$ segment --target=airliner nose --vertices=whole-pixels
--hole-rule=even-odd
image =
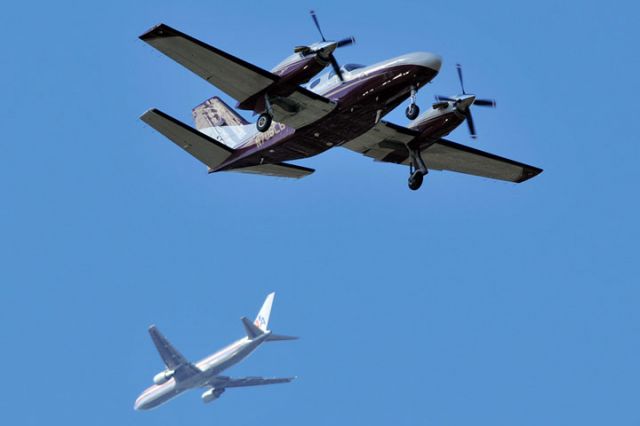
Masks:
[[[134,404],[134,410],[139,410],[143,409],[142,405],[141,398],[137,398]]]

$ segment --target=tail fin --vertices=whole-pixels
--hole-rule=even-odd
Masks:
[[[272,334],[268,329],[269,318],[273,303],[275,293],[270,293],[266,298],[254,322],[253,323],[245,317],[241,318],[248,337],[252,339],[260,336],[268,332],[270,334],[266,337],[266,341],[273,341],[294,340],[298,339],[297,337],[282,335]]]
[[[215,139],[220,140],[229,147],[234,149],[246,141],[253,138],[257,132],[254,125],[250,124],[241,116],[218,97],[213,97],[195,107],[192,111],[196,129]]]
[[[264,334],[264,331],[259,328],[252,322],[247,318],[242,316],[241,320],[246,331],[247,335],[250,339],[253,339]]]
[[[264,332],[268,330],[268,324],[273,302],[275,294],[276,293],[272,292],[266,298],[254,322],[257,327]]]
[[[196,129],[200,130],[206,128],[213,127],[246,125],[249,124],[247,121],[218,97],[213,97],[195,107],[192,111]]]

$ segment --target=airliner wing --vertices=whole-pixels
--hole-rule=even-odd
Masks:
[[[215,385],[215,387],[231,388],[236,387],[244,387],[266,385],[274,384],[287,383],[293,381],[296,377],[280,378],[274,378],[252,377],[246,377],[244,378],[227,378],[228,380],[220,384]]]
[[[201,373],[199,369],[188,361],[158,330],[154,324],[148,328],[153,342],[167,368],[174,371],[174,377],[178,380],[183,380],[196,374]]]
[[[518,183],[523,182],[541,173],[541,169],[525,164],[443,139],[439,139],[435,142],[425,141],[420,143],[422,156],[429,170],[445,170]],[[378,161],[409,165],[410,159],[407,144],[418,140],[419,133],[414,130],[382,121],[369,131],[363,135],[343,145],[344,147],[370,157]]]
[[[160,24],[142,35],[140,39],[149,44],[196,74],[241,103],[260,96],[271,86],[279,81],[280,77],[270,72],[187,35],[164,24]],[[271,99],[274,120],[294,128],[300,128],[317,120],[330,112],[336,106],[332,101],[298,86],[285,96],[278,96]]]

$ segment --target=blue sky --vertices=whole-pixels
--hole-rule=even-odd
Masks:
[[[186,425],[309,424],[567,425],[638,425],[640,322],[638,277],[638,107],[637,6],[632,2],[495,2],[394,2],[382,8],[369,2],[227,2],[59,2],[5,4],[0,20],[6,35],[0,77],[4,83],[0,114],[2,120],[0,318],[3,376],[0,400],[3,424]],[[329,37],[357,36],[358,44],[338,51],[339,61],[370,63],[410,51],[427,50],[444,55],[442,73],[417,97],[424,108],[438,95],[458,92],[454,63],[463,63],[468,90],[498,100],[498,109],[474,111],[479,140],[473,142],[461,128],[450,139],[545,168],[544,174],[524,184],[517,185],[433,171],[417,194],[406,189],[406,168],[375,163],[343,149],[298,163],[318,169],[314,176],[294,182],[233,174],[208,175],[202,166],[137,119],[147,108],[157,107],[189,123],[191,107],[220,92],[138,40],[136,36],[162,21],[267,69],[273,67],[297,45],[318,40],[307,10],[315,8]],[[300,335],[301,341],[267,345],[229,373],[233,375],[299,375],[292,385],[230,391],[207,407],[193,391],[152,412],[133,412],[133,400],[162,367],[145,329],[155,322],[184,354],[195,360],[243,335],[239,317],[255,315],[266,293],[278,292],[271,321],[275,332]],[[400,109],[387,119],[405,125]]]

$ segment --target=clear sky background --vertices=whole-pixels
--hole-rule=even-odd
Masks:
[[[638,8],[632,1],[440,2],[215,2],[158,0],[135,2],[11,2],[3,5],[0,116],[3,131],[0,176],[0,332],[2,377],[0,423],[8,425],[302,425],[638,425],[640,296],[638,275],[639,201]],[[406,189],[407,168],[377,163],[340,148],[298,163],[318,170],[299,182],[235,174],[206,175],[206,168],[137,119],[147,109],[155,106],[191,124],[190,108],[219,91],[136,38],[161,21],[267,69],[273,67],[297,45],[319,40],[307,11],[315,7],[326,34],[334,39],[354,34],[359,43],[336,53],[340,62],[371,63],[414,50],[436,51],[445,58],[441,74],[417,97],[424,110],[435,95],[458,93],[455,62],[463,63],[468,91],[497,99],[498,109],[474,109],[479,138],[474,143],[462,127],[450,139],[541,167],[545,173],[521,186],[445,172],[431,172],[419,193]],[[299,375],[294,384],[229,391],[218,401],[204,406],[195,390],[151,412],[134,412],[133,401],[163,366],[146,332],[154,322],[187,357],[196,360],[243,335],[240,316],[253,316],[269,291],[277,291],[271,325],[276,332],[303,336],[300,341],[265,345],[248,360],[227,372],[231,375]],[[387,119],[406,125],[401,107]]]

